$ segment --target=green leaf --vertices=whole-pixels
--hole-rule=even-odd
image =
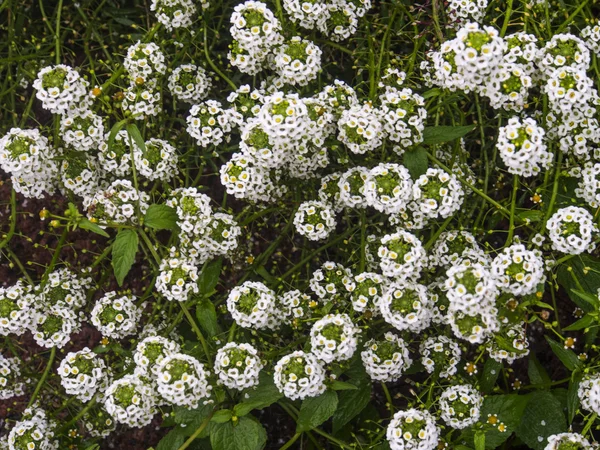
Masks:
[[[211,419],[212,422],[219,423],[224,423],[230,421],[233,415],[232,411],[228,409],[224,409],[216,412],[215,413]]]
[[[163,204],[154,204],[149,206],[144,218],[144,225],[150,228],[160,230],[164,229],[175,230],[177,227],[177,221],[178,217],[175,209]]]
[[[492,358],[488,358],[485,362],[482,375],[480,381],[480,390],[485,393],[489,393],[493,388],[495,384],[497,379],[501,372],[503,367],[502,363],[498,362]]]
[[[307,431],[319,426],[331,417],[335,413],[338,403],[338,396],[335,391],[327,390],[324,393],[317,397],[312,397],[305,399],[302,403],[299,414],[297,424],[297,433]]]
[[[423,136],[424,137],[423,144],[427,145],[445,143],[462,137],[474,129],[473,125],[468,126],[443,126],[427,127],[424,129]]]
[[[338,431],[358,415],[369,404],[371,397],[371,383],[369,379],[364,378],[350,380],[356,385],[357,389],[355,390],[342,391],[338,393],[339,400],[337,408],[333,416],[332,422],[334,434]]]
[[[475,433],[474,440],[475,450],[485,450],[485,446],[486,436],[485,432],[481,430],[480,430]]]
[[[542,391],[533,392],[530,397],[522,417],[521,423],[516,432],[517,436],[526,444],[531,448],[535,450],[543,450],[547,444],[547,439],[549,436],[567,431],[566,421],[561,403],[550,391]]]
[[[427,171],[428,165],[428,161],[427,152],[424,147],[420,146],[412,150],[408,150],[404,152],[403,159],[403,164],[408,170],[412,178],[416,179]]]
[[[529,395],[508,394],[510,395],[490,395],[485,397],[481,409],[481,415],[482,421],[486,421],[489,414],[498,416],[498,421],[504,423],[507,431],[501,432],[496,428],[491,428],[486,431],[485,440],[485,448],[490,449],[499,448],[511,435],[518,427],[529,399]],[[474,442],[475,438],[475,431],[469,428],[464,431],[460,437],[460,441],[469,442]]]
[[[441,95],[441,94],[443,91],[439,88],[432,88],[422,94],[422,97],[425,99]]]
[[[592,311],[598,307],[598,300],[596,295],[600,286],[600,260],[594,257],[587,255],[578,255],[560,264],[557,269],[557,281],[565,290],[571,300],[586,312]],[[595,296],[587,299],[592,300],[591,304],[573,291],[586,293],[590,296]]]
[[[358,388],[357,386],[351,383],[335,380],[331,385],[332,389],[337,391],[350,390],[357,390]]]
[[[272,376],[261,371],[259,378],[259,383],[257,387],[246,391],[246,395],[242,397],[244,401],[234,406],[234,414],[239,417],[244,416],[254,409],[262,409],[271,405],[283,397],[275,385]]]
[[[135,260],[135,256],[137,252],[139,242],[137,233],[133,230],[129,229],[121,229],[118,233],[112,246],[112,264],[114,272],[118,285],[121,286],[126,276],[130,270]]]
[[[589,304],[596,310],[598,310],[600,305],[600,302],[597,295],[593,295],[589,293],[583,292],[578,291],[572,288],[571,292],[575,295],[583,300]]]
[[[185,436],[181,433],[181,429],[178,427],[171,430],[161,439],[156,448],[156,450],[178,450],[181,445],[185,442]]]
[[[108,149],[111,150],[113,149],[114,142],[117,135],[121,129],[125,126],[128,121],[128,119],[123,119],[115,124],[111,129],[107,143]]]
[[[107,232],[98,225],[96,223],[92,222],[85,218],[82,218],[78,223],[78,227],[82,229],[88,230],[105,237],[109,238],[110,236]]]
[[[208,296],[213,292],[218,283],[221,272],[222,266],[222,258],[219,258],[205,264],[199,276],[199,280],[198,282],[201,295]]]
[[[574,352],[569,349],[565,349],[564,346],[555,341],[547,336],[545,337],[550,346],[552,350],[565,366],[567,368],[572,371],[582,366],[582,363]]]
[[[137,125],[133,124],[129,124],[125,127],[129,135],[133,140],[135,143],[141,150],[144,155],[146,154],[146,147],[145,142]]]
[[[532,352],[529,356],[528,374],[530,381],[534,384],[550,384],[551,380],[546,371],[537,358]]]
[[[567,327],[563,328],[563,331],[575,331],[587,328],[596,322],[596,318],[588,313],[583,316],[583,317]]]
[[[208,299],[202,299],[196,306],[196,317],[199,323],[202,330],[211,338],[218,334],[220,330],[217,320],[216,310],[213,303]]]
[[[211,431],[210,440],[213,450],[261,450],[265,446],[267,439],[267,435],[262,425],[250,416],[240,417],[235,425],[231,421],[224,423],[214,425]]]
[[[516,213],[517,217],[523,221],[538,222],[544,218],[544,214],[542,211],[538,210],[524,210]]]
[[[571,381],[570,380],[569,387],[567,393],[567,404],[568,420],[568,424],[572,423],[574,419],[580,404],[580,401],[578,393],[579,386],[582,378],[582,374],[577,372]]]

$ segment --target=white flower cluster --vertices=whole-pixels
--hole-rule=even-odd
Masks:
[[[588,26],[582,29],[580,35],[588,49],[597,55],[600,55],[600,20],[595,23]]]
[[[196,139],[198,145],[202,147],[207,147],[211,145],[217,146],[223,142],[229,140],[229,134],[232,128],[232,117],[228,110],[223,109],[221,103],[215,100],[206,100],[208,101],[192,106],[189,115],[186,119],[187,123],[187,131],[192,137]]]
[[[253,75],[261,70],[265,61],[272,50],[283,42],[283,38],[280,32],[282,27],[272,11],[268,9],[267,5],[259,1],[248,0],[236,6],[230,18],[231,26],[230,31],[234,41],[230,49],[228,56],[230,63],[241,71]]]
[[[521,323],[511,324],[509,321],[507,324],[502,323],[499,331],[497,335],[502,338],[502,346],[499,341],[492,337],[488,342],[486,349],[491,358],[499,362],[507,361],[510,365],[518,359],[525,357],[529,354],[529,343],[527,339],[525,325]]]
[[[194,14],[196,13],[196,6],[193,0],[153,0],[150,6],[151,11],[155,12],[157,20],[169,31],[171,31],[175,28],[180,28],[189,27],[192,23]]]
[[[592,251],[595,247],[593,240],[594,235],[598,234],[598,228],[594,221],[593,216],[586,210],[580,207],[574,206],[569,206],[560,209],[550,217],[546,224],[547,230],[553,249],[564,253],[576,255],[588,251]]]
[[[192,64],[183,64],[174,69],[168,80],[168,88],[173,96],[180,100],[194,104],[201,102],[208,94],[212,86],[212,79],[206,70],[200,66]]]
[[[146,119],[150,116],[157,116],[161,111],[161,102],[162,98],[161,91],[157,89],[157,82],[153,79],[145,80],[141,77],[137,77],[135,82],[132,82],[128,88],[124,92],[121,106],[124,111],[129,111],[134,118],[138,120]]]
[[[500,127],[496,145],[502,160],[507,167],[510,173],[527,177],[531,177],[540,173],[541,169],[548,169],[552,162],[553,155],[548,150],[544,141],[545,133],[543,128],[538,125],[534,119],[530,118],[526,118],[522,120],[517,117],[511,117],[506,126]]]
[[[117,292],[113,291],[106,293],[97,301],[90,315],[91,322],[103,335],[110,338],[119,339],[125,337],[134,333],[142,313],[141,309],[134,303],[135,298],[129,295],[118,296]]]
[[[196,188],[191,187],[172,190],[166,204],[175,209],[178,217],[177,223],[181,230],[180,237],[182,253],[189,259],[189,264],[199,265],[218,255],[224,255],[237,247],[237,241],[242,232],[232,216],[222,213],[213,213],[210,203],[210,197],[202,193]],[[173,254],[175,249],[171,249]]]
[[[15,357],[11,358],[8,358],[0,354],[0,400],[4,400],[9,399],[15,396],[19,396],[24,394],[24,379],[21,374],[19,363],[19,359]]]
[[[344,361],[350,359],[356,350],[358,343],[358,336],[360,329],[354,325],[348,314],[329,314],[314,323],[310,333],[312,353],[319,359],[327,363],[335,361]]]
[[[326,239],[332,231],[334,231],[336,225],[335,214],[330,205],[321,201],[309,201],[301,203],[294,217],[294,224],[297,232],[311,240],[316,241]]]
[[[60,64],[55,66],[48,66],[41,69],[33,83],[33,86],[36,91],[36,96],[42,103],[42,107],[54,114],[64,114],[87,110],[91,104],[88,95],[89,83],[74,69],[65,65]]]
[[[600,375],[594,374],[583,379],[580,384],[578,390],[578,396],[580,400],[582,408],[588,411],[596,414],[600,414]]]
[[[595,448],[585,437],[577,433],[566,432],[564,433],[555,434],[548,437],[548,443],[544,449],[545,450],[560,450],[572,448],[583,450],[591,450]]]
[[[528,99],[529,91],[533,84],[532,78],[522,64],[505,62],[501,62],[492,72],[481,89],[481,94],[488,98],[491,106],[495,109],[502,109],[517,111],[522,111]]]
[[[354,277],[354,285],[351,291],[351,297],[353,309],[358,312],[364,312],[368,310],[374,313],[378,313],[380,303],[387,284],[387,280],[379,274],[370,272],[364,272]]]
[[[82,421],[86,431],[90,436],[94,437],[105,438],[115,431],[117,424],[115,420],[110,415],[102,405],[97,404],[85,412],[82,418]]]
[[[177,343],[169,339],[159,336],[149,336],[139,341],[133,354],[133,358],[136,366],[134,372],[141,377],[155,379],[158,377],[158,369],[163,360],[168,356],[179,353],[181,349]]]
[[[377,258],[383,275],[393,278],[399,281],[408,281],[417,279],[427,263],[427,256],[420,240],[413,234],[403,230],[399,230],[392,234],[385,235],[380,241],[380,245],[377,251]]]
[[[448,267],[454,265],[463,255],[467,250],[478,250],[478,245],[472,233],[464,230],[458,231],[445,231],[440,234],[435,243],[428,256],[428,261],[432,269],[439,267]]]
[[[462,356],[462,352],[458,344],[453,340],[441,334],[440,336],[430,337],[423,341],[420,346],[421,360],[422,363],[428,373],[436,373],[441,378],[449,378],[457,372],[457,366]]]
[[[459,310],[471,315],[477,311],[486,308],[491,308],[495,303],[496,299],[499,294],[498,289],[490,272],[487,267],[479,263],[473,263],[467,264],[464,262],[449,268],[446,273],[445,287],[450,304],[451,309],[455,310]]]
[[[258,351],[251,344],[230,342],[218,350],[215,360],[214,369],[219,378],[219,381],[229,388],[240,390],[254,386],[259,383],[259,374],[263,367],[263,364],[258,355]]]
[[[309,283],[312,291],[316,294],[318,298],[327,302],[332,301],[348,291],[352,291],[354,287],[353,282],[352,272],[341,264],[330,261],[326,261],[321,267],[314,272]]]
[[[386,436],[388,442],[392,450],[432,450],[437,448],[440,431],[436,424],[435,418],[426,410],[409,409],[405,411],[399,411],[395,413],[393,418],[387,427]]]
[[[193,409],[197,408],[200,400],[210,397],[212,388],[209,384],[207,379],[210,374],[198,360],[191,356],[179,353],[166,356],[156,370],[157,391],[165,400],[172,404]]]
[[[62,348],[69,342],[71,334],[79,331],[81,327],[81,323],[76,314],[73,310],[66,307],[54,305],[50,308],[45,305],[36,305],[37,307],[32,311],[30,329],[37,344],[42,347],[50,348],[55,347]]]
[[[427,112],[424,107],[425,103],[423,97],[415,93],[410,88],[395,89],[397,88],[386,87],[386,91],[380,96],[381,108],[380,114],[382,118],[383,126],[388,138],[392,141],[401,144],[393,148],[401,153],[405,149],[422,142],[423,138],[424,122],[427,116]]]
[[[22,194],[26,197],[43,198],[46,193],[52,195],[55,190],[58,178],[59,168],[55,158],[59,155],[49,144],[47,138],[41,135],[38,129],[25,130],[18,128],[12,128],[9,132],[0,139],[0,168],[10,174],[15,191]]]
[[[133,147],[133,153],[141,151],[126,130],[120,130],[115,136],[111,147],[109,149],[109,139],[110,135],[106,133],[104,141],[100,145],[98,155],[98,159],[103,170],[117,177],[123,177],[130,174],[132,170],[132,162],[131,157],[132,151],[131,147]]]
[[[31,321],[32,307],[37,302],[30,286],[19,280],[14,285],[4,288],[0,286],[0,335],[5,336],[11,334],[21,335],[27,331]]]
[[[407,168],[399,164],[391,163],[380,163],[369,171],[365,182],[364,193],[367,204],[379,211],[389,215],[397,213],[406,208],[407,204],[412,198],[412,193],[413,183]]]
[[[108,413],[116,422],[133,427],[142,427],[150,423],[156,412],[157,397],[152,386],[146,383],[137,375],[129,374],[111,383],[105,393],[104,405]]]
[[[304,86],[316,78],[321,68],[321,60],[322,52],[319,47],[309,40],[303,39],[299,36],[294,36],[287,42],[282,45],[275,51],[273,65],[282,82],[292,85]]]
[[[324,0],[283,0],[283,6],[292,21],[297,23],[301,26],[308,29],[314,29],[319,19],[326,9],[327,2]]]
[[[91,285],[92,279],[84,274],[78,275],[68,268],[64,267],[53,271],[48,275],[46,282],[37,289],[36,295],[41,298],[41,302],[48,306],[52,307],[56,306],[69,308],[75,310],[83,307],[86,302],[86,291]]]
[[[311,308],[316,306],[316,302],[308,295],[303,293],[297,289],[286,292],[280,296],[281,307],[285,310],[285,315],[292,321],[292,325],[296,325],[299,323],[295,319],[309,318],[312,314],[312,310]]]
[[[419,210],[424,216],[434,219],[439,217],[446,218],[450,216],[460,209],[462,205],[464,197],[464,191],[461,184],[454,174],[449,174],[438,168],[430,168],[415,181],[413,189],[413,196]]]
[[[102,117],[101,117],[89,110],[72,112],[62,116],[60,130],[61,136],[65,144],[78,151],[88,152],[93,150],[97,150],[104,139],[105,131]]]
[[[347,39],[356,32],[358,25],[358,17],[357,10],[353,8],[353,4],[345,0],[333,0],[325,3],[324,10],[317,19],[316,25],[318,30],[325,35],[331,40],[335,42],[339,42]]]
[[[75,396],[82,402],[87,402],[98,392],[102,392],[108,387],[109,377],[109,372],[103,360],[98,357],[93,351],[86,347],[78,352],[69,352],[62,361],[57,371],[61,379],[61,383],[67,394]]]
[[[60,172],[60,178],[62,182],[62,190],[66,196],[70,192],[83,198],[93,196],[99,188],[101,181],[102,171],[99,166],[97,158],[91,155],[87,155],[80,152],[67,152],[59,168]]]
[[[365,103],[361,105],[356,105],[344,110],[338,122],[338,139],[347,146],[350,151],[356,154],[364,154],[377,148],[382,144],[383,130],[383,126],[376,110],[368,103]]]
[[[123,63],[125,68],[134,84],[138,83],[138,78],[142,78],[142,84],[147,81],[156,79],[158,75],[164,75],[166,71],[165,57],[158,45],[152,42],[144,43],[139,41],[127,49],[127,55]]]
[[[157,278],[155,285],[156,290],[169,301],[175,301],[184,302],[190,299],[190,296],[199,292],[198,281],[198,268],[194,265],[194,261],[175,257],[167,257],[162,260],[159,268],[160,272]]]
[[[584,200],[593,208],[597,208],[600,204],[600,163],[592,163],[588,162],[581,169],[581,178],[575,191],[576,195]]]
[[[231,92],[226,99],[230,105],[229,111],[232,115],[232,119],[237,127],[242,127],[244,120],[256,117],[264,99],[264,93],[262,90],[252,89],[248,84],[240,86],[236,91]]]
[[[400,331],[408,330],[417,333],[422,331],[429,326],[432,317],[431,306],[431,300],[427,293],[427,289],[424,285],[413,283],[391,283],[384,294],[380,304],[380,311],[385,321]]]
[[[555,34],[539,51],[537,57],[537,65],[545,77],[551,77],[553,73],[556,69],[572,68],[585,71],[589,67],[590,61],[590,55],[589,51],[581,39],[569,33],[565,34]]]
[[[178,172],[177,161],[177,151],[175,147],[165,140],[153,138],[145,142],[145,152],[137,146],[134,147],[134,162],[137,172],[148,179],[152,181],[156,180],[167,181],[171,180]]]
[[[45,412],[38,408],[35,409],[27,408],[23,414],[22,420],[16,423],[8,435],[7,444],[8,442],[8,450],[28,450],[32,449],[39,450],[59,450],[59,441],[54,439],[54,432],[56,424],[48,419]]]
[[[227,308],[235,321],[239,326],[247,328],[260,329],[266,328],[273,329],[277,329],[284,318],[283,314],[278,305],[275,293],[260,282],[252,282],[248,281],[240,285],[233,288],[230,292],[227,299]]]
[[[523,244],[514,244],[504,248],[502,252],[495,257],[491,266],[491,272],[497,286],[501,291],[517,295],[527,295],[535,293],[538,285],[543,283],[546,278],[544,274],[544,262],[540,250],[528,251]]]
[[[104,190],[98,192],[92,197],[88,197],[84,199],[84,206],[87,210],[89,219],[101,223],[137,223],[138,219],[138,215],[144,215],[148,208],[150,199],[149,195],[145,192],[136,190],[131,181],[127,179],[119,179],[110,184],[110,186]]]
[[[441,413],[441,418],[451,427],[457,429],[462,429],[474,424],[479,420],[480,414],[480,409],[483,402],[483,397],[471,385],[458,385],[449,387],[441,394],[439,402]]]
[[[485,15],[488,4],[488,0],[450,0],[446,8],[448,16],[453,27],[459,27],[470,21],[481,23]]]
[[[366,182],[369,176],[369,171],[367,168],[358,166],[349,169],[341,175],[338,181],[338,187],[336,194],[339,192],[339,199],[338,204],[342,207],[353,209],[354,208],[364,208],[366,205],[366,195],[365,197]]]
[[[366,371],[372,379],[385,382],[393,382],[399,379],[404,370],[408,369],[412,363],[407,346],[401,338],[390,332],[386,332],[383,339],[376,340],[372,339],[365,343],[365,350],[361,352],[361,358]]]
[[[321,395],[326,389],[325,381],[326,377],[325,369],[320,361],[311,353],[306,353],[302,351],[296,351],[281,358],[276,364],[274,368],[274,381],[279,391],[292,401],[298,399],[302,400],[308,397],[315,397]]]

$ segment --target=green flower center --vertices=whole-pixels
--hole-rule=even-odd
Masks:
[[[57,68],[46,73],[42,77],[42,86],[44,89],[55,88],[62,90],[63,88],[67,73],[67,71],[61,68]]]

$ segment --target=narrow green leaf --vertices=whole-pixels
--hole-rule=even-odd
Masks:
[[[219,424],[214,424],[210,434],[210,440],[213,450],[261,450],[265,446],[267,439],[267,434],[263,427],[257,420],[250,416],[240,417],[235,425],[230,421]]]
[[[121,286],[126,276],[129,272],[135,260],[135,256],[137,252],[139,242],[137,233],[133,230],[129,229],[121,229],[116,237],[112,247],[112,262],[111,262],[118,285]]]
[[[211,419],[212,422],[219,423],[224,423],[230,421],[233,415],[232,411],[228,409],[224,409],[222,410],[216,411],[212,418]]]
[[[111,150],[113,149],[114,142],[117,135],[121,129],[125,126],[128,121],[128,119],[123,119],[115,124],[111,129],[107,143],[108,149]]]
[[[600,302],[597,295],[593,295],[589,293],[583,292],[576,290],[572,289],[571,292],[594,307],[594,309],[598,310],[600,306]]]
[[[480,430],[475,433],[474,440],[475,450],[485,450],[485,440],[486,436],[484,431]]]
[[[217,285],[220,277],[222,266],[222,258],[218,258],[204,265],[201,274],[200,272],[198,283],[201,295],[207,296],[211,294]]]
[[[474,129],[473,125],[468,126],[445,126],[425,127],[423,134],[424,139],[422,143],[427,145],[445,143],[462,137]]]
[[[425,99],[433,97],[438,96],[443,92],[440,88],[433,88],[426,91],[424,92],[422,96]]]
[[[546,371],[537,358],[532,352],[529,356],[528,374],[530,381],[534,384],[550,384],[551,380]]]
[[[567,393],[567,404],[568,420],[568,424],[572,423],[574,419],[580,404],[580,401],[578,393],[579,386],[582,378],[582,374],[580,372],[575,374],[572,380],[570,381],[569,386]]]
[[[196,317],[199,323],[202,330],[207,334],[210,339],[220,332],[220,328],[217,319],[216,310],[213,303],[208,299],[202,299],[196,306]]]
[[[175,209],[163,204],[154,204],[149,206],[144,218],[144,225],[150,228],[160,230],[164,229],[175,230],[177,227],[177,221],[178,217]]]
[[[301,432],[308,431],[320,425],[330,418],[335,412],[338,405],[338,396],[336,392],[328,390],[319,396],[306,398],[302,403],[299,414],[297,424],[297,428],[296,433]]]
[[[559,265],[557,269],[557,281],[565,290],[571,300],[586,312],[597,310],[599,303],[596,295],[600,286],[600,259],[588,255],[582,254],[572,258]],[[586,293],[589,297],[583,298],[575,293],[574,291]]]
[[[141,150],[144,155],[146,154],[146,147],[145,142],[137,125],[133,124],[129,124],[125,127],[129,135],[133,140],[135,143]]]
[[[111,236],[103,229],[98,225],[96,223],[92,222],[85,218],[82,218],[78,223],[79,228],[87,230],[108,238]]]
[[[573,351],[569,349],[565,349],[564,346],[545,335],[546,340],[549,344],[552,350],[555,354],[565,366],[568,369],[572,371],[582,366],[582,363],[577,356]]]
[[[583,317],[567,327],[563,328],[564,331],[575,331],[587,328],[596,322],[596,318],[588,313],[583,316]]]
[[[403,164],[408,170],[412,178],[416,179],[426,172],[428,167],[428,161],[427,152],[424,147],[420,146],[414,149],[405,151],[403,158]]]

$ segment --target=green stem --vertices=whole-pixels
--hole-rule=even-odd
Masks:
[[[388,408],[390,412],[393,416],[394,410],[392,398],[390,393],[385,382],[381,382],[381,386],[383,390],[388,404]]]
[[[510,245],[513,241],[514,229],[515,228],[514,223],[516,205],[519,177],[518,175],[513,175],[513,188],[511,202],[511,206],[509,223],[509,227],[508,236],[506,241],[506,245]]]
[[[33,405],[49,373],[54,361],[56,353],[56,347],[52,347],[50,353],[49,359],[47,363],[46,367],[40,379],[37,384],[35,389],[27,405],[28,408]]]
[[[61,55],[60,51],[61,45],[60,47],[61,42],[60,35],[60,24],[63,2],[63,0],[59,0],[57,8],[57,13],[55,27],[55,43],[56,63],[57,65],[61,63]]]
[[[294,436],[281,447],[280,450],[286,450],[292,446],[301,435],[301,433],[296,433]]]
[[[191,326],[202,345],[205,355],[207,359],[207,365],[212,369],[212,360],[208,346],[208,345],[201,331],[186,306],[182,301],[180,305],[183,311]]]
[[[157,265],[160,266],[161,262],[162,261],[153,245],[148,236],[144,231],[142,228],[138,229],[139,234],[144,242],[146,246],[152,255]]]
[[[204,45],[205,55],[208,62],[211,67],[219,76],[225,80],[234,91],[237,90],[237,86],[220,70],[212,60],[209,53],[207,41],[207,24],[205,24],[204,29]]]
[[[10,199],[11,211],[9,229],[8,233],[3,237],[2,241],[0,241],[0,249],[6,246],[12,238],[15,232],[17,212],[16,207],[16,193],[13,188],[11,191],[11,197]]]
[[[62,233],[56,248],[53,255],[50,263],[46,269],[42,277],[42,284],[45,284],[50,274],[54,268],[58,260],[61,250],[64,245],[66,238],[68,234],[68,229],[69,228],[65,227]]]
[[[558,181],[561,173],[561,169],[563,154],[564,153],[559,149],[557,158],[555,175],[553,185],[552,193],[551,197],[542,226],[540,233],[543,235],[546,229],[546,224],[552,214],[555,201],[558,194],[558,188],[559,186]]]
[[[191,436],[180,446],[178,450],[184,450],[190,446],[193,442],[202,432],[208,425],[210,422],[214,413],[214,410],[201,424]]]
[[[85,415],[96,403],[96,396],[94,396],[85,406],[85,407],[78,412],[79,413],[63,426],[60,428],[56,434],[59,434],[63,432],[68,431],[69,427],[76,423],[79,419]]]
[[[502,28],[500,34],[501,37],[504,37],[507,30],[510,19],[513,9],[513,0],[508,0],[508,3],[506,11]]]

